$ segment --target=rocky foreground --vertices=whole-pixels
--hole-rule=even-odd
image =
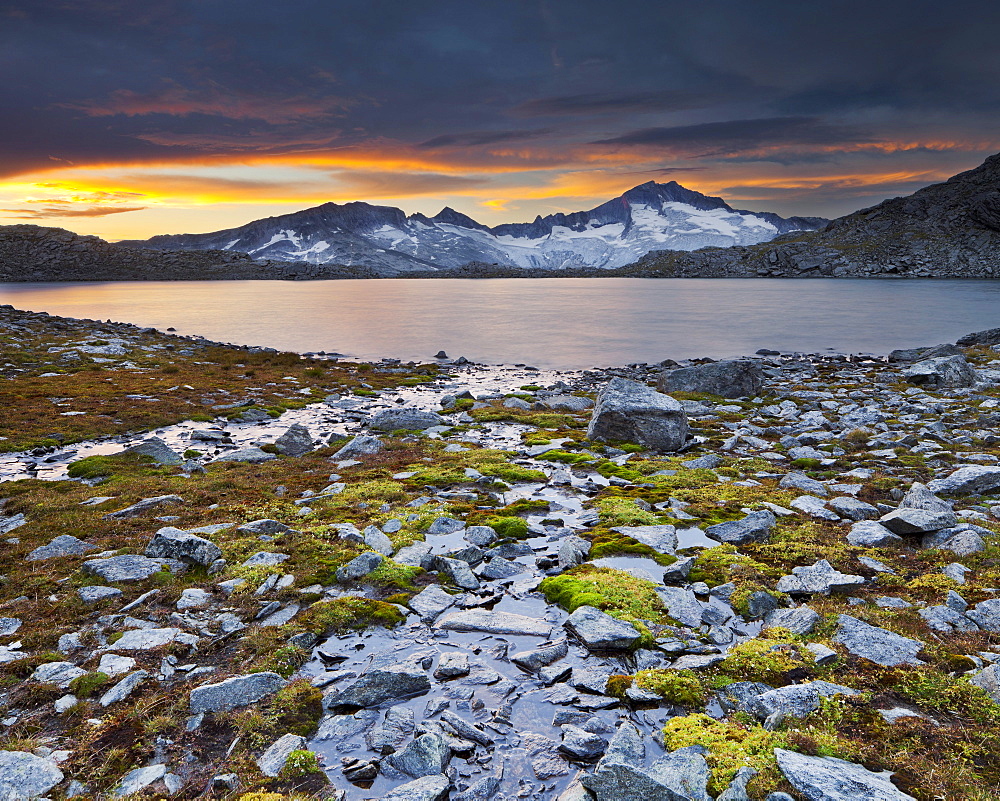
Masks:
[[[696,361],[564,374],[454,363],[353,365],[169,336],[128,326],[0,310],[4,361],[0,527],[5,555],[0,597],[1,796],[8,797],[179,797],[391,799],[540,799],[616,801],[992,799],[1000,794],[1000,397],[1000,329],[883,358],[770,355],[731,362]]]

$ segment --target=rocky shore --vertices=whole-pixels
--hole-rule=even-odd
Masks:
[[[58,318],[1,308],[0,532],[5,556],[0,595],[0,795],[7,797],[209,797],[272,801],[282,798],[613,801],[993,799],[1000,789],[1000,329],[879,358],[768,353],[730,362],[695,361],[565,373],[447,360],[362,364],[213,343],[118,324]]]

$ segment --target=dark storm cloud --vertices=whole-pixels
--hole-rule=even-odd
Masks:
[[[514,114],[522,116],[549,116],[586,115],[633,112],[677,111],[705,107],[711,103],[715,96],[701,96],[682,90],[668,90],[633,93],[589,93],[532,99],[519,105],[512,110]]]
[[[550,133],[552,129],[521,130],[467,132],[459,134],[445,134],[418,144],[418,148],[429,149],[490,145],[534,139]]]

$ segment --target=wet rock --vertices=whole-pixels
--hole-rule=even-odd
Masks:
[[[480,577],[489,580],[501,580],[508,579],[526,572],[527,568],[522,564],[505,559],[502,557],[495,557],[480,570]]]
[[[945,478],[933,480],[928,483],[928,489],[935,493],[942,493],[950,495],[985,494],[1000,488],[1000,467],[973,465],[967,465],[960,468]]]
[[[367,575],[380,566],[385,558],[378,552],[365,552],[356,557],[346,564],[338,568],[336,572],[336,578],[338,582],[345,583],[357,580]]]
[[[916,385],[936,388],[955,387],[972,387],[978,379],[977,373],[961,354],[934,358],[918,362],[904,369],[903,376],[908,382]]]
[[[164,558],[175,559],[183,562],[207,567],[222,556],[222,550],[212,542],[200,536],[171,527],[165,527],[158,530],[145,549],[145,556],[152,558]]]
[[[259,769],[264,775],[272,778],[277,777],[285,766],[289,757],[293,751],[305,749],[307,743],[304,737],[289,733],[284,735],[269,746],[266,750],[256,761]]]
[[[298,457],[310,452],[313,448],[312,437],[308,429],[303,425],[297,423],[290,426],[281,436],[277,438],[274,444],[277,450],[283,455],[294,457]]]
[[[25,557],[26,561],[38,561],[46,559],[74,555],[81,555],[97,548],[70,535],[61,535],[52,539],[47,545],[36,548]]]
[[[465,720],[455,713],[449,710],[444,710],[441,714],[441,721],[459,737],[465,740],[477,743],[484,746],[490,746],[495,742],[493,737]]]
[[[859,765],[831,757],[813,757],[779,748],[775,748],[774,752],[779,768],[786,778],[806,801],[857,801],[862,798],[868,801],[915,801],[912,796],[902,792],[891,783],[889,773],[874,773]]]
[[[671,617],[685,625],[695,628],[701,625],[704,607],[691,590],[674,587],[657,587],[656,591]]]
[[[766,542],[770,535],[770,531],[776,523],[776,519],[773,513],[767,510],[753,512],[740,520],[725,522],[708,527],[705,531],[706,536],[718,542],[736,545],[742,545],[754,542]]]
[[[411,609],[419,615],[421,620],[427,623],[431,622],[455,603],[456,598],[448,593],[435,583],[423,589],[420,593],[410,598],[407,604]]]
[[[659,393],[640,383],[617,377],[611,380],[600,393],[587,431],[587,438],[594,441],[606,440],[636,442],[658,451],[676,451],[684,444],[688,431],[687,416],[679,403],[667,395]]]
[[[511,662],[527,672],[533,673],[565,657],[568,653],[568,644],[565,638],[551,644],[543,645],[536,649],[520,652],[511,657]]]
[[[779,580],[776,587],[778,591],[793,594],[817,594],[826,595],[848,591],[865,583],[865,579],[861,576],[842,573],[838,571],[826,560],[818,560],[813,566],[800,566],[792,569],[792,575],[786,575]]]
[[[627,536],[664,554],[673,554],[678,546],[678,539],[676,529],[673,525],[649,525],[647,526],[621,526],[613,528],[612,531]]]
[[[765,626],[772,628],[784,628],[797,635],[804,635],[809,633],[820,620],[820,614],[806,606],[789,609],[777,609],[768,613],[764,619]]]
[[[763,374],[760,364],[753,360],[742,359],[738,360],[723,361],[672,370],[661,375],[658,381],[658,389],[662,392],[690,392],[710,394],[728,398],[752,397],[758,394],[762,385]]]
[[[564,624],[589,650],[630,650],[637,646],[641,639],[641,633],[631,624],[617,619],[593,607],[581,606],[571,614]]]
[[[861,547],[892,548],[902,547],[905,543],[903,539],[878,522],[866,519],[853,524],[847,538],[847,542],[851,545]]]
[[[184,504],[183,499],[177,495],[164,495],[143,499],[128,507],[103,515],[104,520],[117,520],[133,518],[161,508],[167,506]]]
[[[595,796],[597,801],[710,801],[707,791],[708,766],[698,746],[678,750],[660,757],[646,767],[638,761],[621,762],[621,755],[610,752],[600,761],[592,774],[582,776],[581,781]]]
[[[439,517],[432,522],[427,531],[428,534],[433,536],[446,535],[458,532],[465,528],[465,524],[460,520],[448,517]]]
[[[137,444],[125,449],[122,453],[128,455],[138,455],[152,458],[155,463],[169,465],[181,464],[183,460],[182,456],[174,451],[161,439],[157,437],[151,437]]]
[[[920,509],[900,508],[883,516],[877,521],[894,533],[902,536],[909,535],[919,535],[944,529],[955,525],[957,519],[953,511],[937,512]]]
[[[435,566],[438,571],[449,577],[456,586],[466,590],[476,590],[480,589],[480,583],[470,568],[468,563],[461,560],[444,557],[436,557]]]
[[[411,664],[404,664],[380,668],[373,668],[344,688],[333,690],[324,697],[324,706],[329,709],[338,709],[342,707],[374,707],[391,700],[401,701],[411,696],[425,692],[430,689],[430,681],[424,670]]]
[[[225,711],[249,705],[277,692],[289,683],[278,674],[271,672],[262,672],[229,678],[221,683],[202,685],[193,689],[190,696],[190,708],[192,713]]]
[[[84,562],[82,568],[84,573],[112,583],[143,581],[162,571],[167,564],[167,560],[155,559],[137,555],[124,555]]]
[[[435,623],[436,629],[464,632],[483,632],[493,634],[503,634],[548,637],[553,626],[546,621],[516,614],[482,609],[472,609],[449,613]]]
[[[438,665],[434,671],[434,677],[440,680],[446,680],[468,675],[470,671],[469,660],[468,654],[463,652],[446,652],[440,657]]]
[[[444,422],[441,416],[435,413],[422,411],[418,409],[397,408],[382,411],[376,414],[369,423],[370,428],[388,433],[399,430],[423,430],[440,425]]]
[[[376,437],[367,435],[357,435],[335,453],[331,458],[336,461],[343,461],[357,458],[361,456],[372,455],[377,453],[384,449],[384,445],[380,439]]]
[[[923,643],[871,625],[848,615],[840,614],[838,618],[839,629],[832,641],[842,645],[851,653],[881,665],[890,667],[902,664],[923,664],[916,656],[923,647]]]
[[[443,774],[451,758],[451,750],[446,741],[441,735],[428,732],[414,739],[402,750],[387,757],[386,761],[395,769],[409,776],[417,778]]]
[[[264,451],[260,448],[256,446],[248,446],[224,453],[211,460],[214,462],[231,462],[253,464],[257,464],[278,459],[275,455]]]
[[[471,526],[465,532],[464,537],[469,543],[480,547],[485,547],[497,541],[498,537],[494,529],[488,526]]]
[[[423,777],[396,787],[381,797],[381,801],[443,801],[447,797],[450,784],[449,779],[443,774]]]
[[[403,745],[413,734],[415,717],[413,710],[402,706],[393,706],[386,711],[385,718],[382,726],[370,729],[365,734],[365,741],[369,749],[377,753],[386,754],[393,752]],[[357,774],[358,768],[352,771]],[[353,780],[356,776],[348,776]],[[377,771],[377,762],[374,766]],[[345,769],[345,775],[349,772]]]
[[[586,560],[592,546],[591,542],[575,535],[571,535],[562,539],[559,544],[558,559],[559,568],[563,570],[580,565]]]
[[[559,746],[560,750],[568,754],[571,758],[586,761],[596,759],[603,754],[608,742],[598,735],[569,724],[561,726],[562,734],[562,740]]]

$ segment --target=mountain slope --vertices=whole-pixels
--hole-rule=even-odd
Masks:
[[[645,183],[589,211],[539,217],[530,223],[502,225],[490,228],[448,207],[433,217],[420,214],[406,215],[397,208],[357,202],[342,204],[329,203],[286,215],[259,220],[236,228],[205,234],[166,235],[121,244],[133,247],[176,250],[218,250],[244,252],[257,259],[366,266],[388,275],[461,267],[473,262],[534,270],[555,270],[620,267],[637,260],[652,250],[691,250],[712,246],[747,245],[769,240],[782,233],[814,229],[826,223],[822,218],[783,218],[777,215],[733,209],[720,198],[704,196],[672,181],[665,184]]]

